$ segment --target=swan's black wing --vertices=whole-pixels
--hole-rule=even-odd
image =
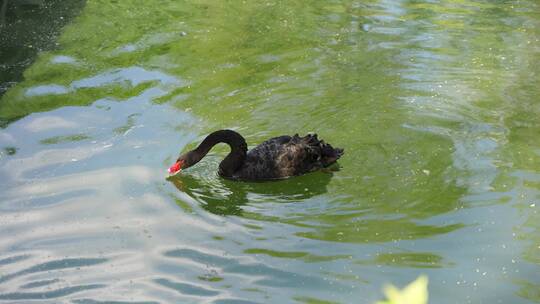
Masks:
[[[300,137],[297,134],[293,136],[283,136],[272,138],[262,143],[248,152],[243,165],[233,176],[233,178],[251,180],[277,179],[302,174],[325,167],[335,162],[343,153],[343,149],[335,149],[330,145],[321,140],[317,140],[317,134]]]

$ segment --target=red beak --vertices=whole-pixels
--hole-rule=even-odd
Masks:
[[[172,175],[176,174],[177,172],[181,171],[183,162],[185,162],[182,160],[180,161],[178,161],[168,169],[169,174]]]

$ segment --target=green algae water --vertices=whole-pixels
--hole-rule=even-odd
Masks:
[[[447,1],[440,3],[410,1],[87,1],[77,17],[61,30],[52,50],[42,51],[17,84],[10,87],[0,101],[0,302],[25,303],[31,300],[53,303],[371,303],[382,298],[381,286],[390,282],[402,286],[424,273],[429,277],[430,303],[540,303],[540,4],[536,1]],[[219,145],[201,163],[168,180],[165,171],[181,151],[192,148],[210,132],[224,127],[242,133],[251,147],[270,137],[288,134],[314,132],[331,144],[346,149],[338,168],[276,182],[250,183],[228,181],[217,177],[217,166],[228,150]]]

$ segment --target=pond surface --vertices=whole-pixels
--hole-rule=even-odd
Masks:
[[[372,303],[382,298],[381,287],[390,282],[402,286],[424,273],[429,277],[430,303],[540,303],[540,286],[540,4],[536,1],[449,1],[441,3],[410,1],[270,1],[260,2],[200,1],[89,1],[59,35],[52,50],[40,52],[34,63],[24,71],[24,80],[9,88],[0,101],[0,301],[25,304],[30,300],[52,303]],[[270,137],[286,134],[317,132],[322,139],[346,150],[338,169],[270,183],[245,183],[223,180],[216,175],[218,164],[229,149],[221,145],[200,163],[168,181],[165,171],[180,152],[194,147],[213,129],[232,128],[243,134],[251,147]]]

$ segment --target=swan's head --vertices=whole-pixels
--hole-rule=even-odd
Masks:
[[[168,171],[170,175],[174,175],[181,171],[183,169],[189,168],[190,167],[200,161],[200,158],[195,151],[190,151],[189,152],[182,154],[176,161],[168,170]]]

